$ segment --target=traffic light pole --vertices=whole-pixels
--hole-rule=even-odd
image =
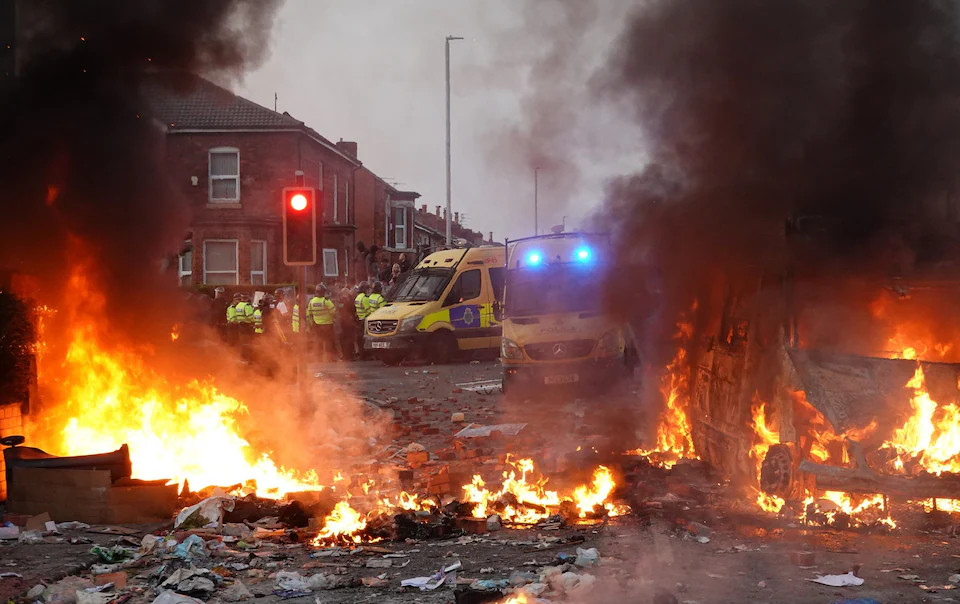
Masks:
[[[299,319],[300,331],[297,341],[297,376],[301,399],[302,403],[306,403],[308,399],[308,381],[306,377],[307,367],[308,363],[307,359],[308,351],[308,328],[306,320],[306,279],[307,267],[303,266],[299,276],[298,290],[297,295],[300,315]]]

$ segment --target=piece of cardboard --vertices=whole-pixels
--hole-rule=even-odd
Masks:
[[[88,470],[33,468],[14,468],[7,501],[7,508],[11,513],[37,515],[47,513],[47,519],[59,522],[78,521],[93,524],[115,524],[142,523],[167,520],[177,511],[177,485],[161,485],[154,481],[148,481],[130,486],[111,486],[110,470]],[[131,480],[117,483],[131,485]],[[44,524],[40,523],[38,530],[44,530]]]
[[[44,512],[33,516],[28,519],[25,525],[25,529],[29,531],[32,530],[41,531],[41,532],[46,530],[46,524],[52,520],[49,513]]]

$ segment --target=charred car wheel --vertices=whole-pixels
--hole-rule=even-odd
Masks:
[[[763,492],[785,498],[789,495],[793,478],[793,463],[791,449],[785,444],[775,444],[769,448],[762,462],[760,474],[760,487]]]

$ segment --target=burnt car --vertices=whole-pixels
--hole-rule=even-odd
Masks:
[[[960,475],[954,474],[960,448],[957,404],[960,357],[951,342],[960,342],[960,280],[951,280],[942,273],[902,277],[848,276],[807,274],[726,281],[693,319],[696,335],[690,343],[691,400],[689,412],[693,442],[700,457],[733,477],[758,486],[765,494],[796,501],[811,493],[827,490],[915,498],[960,498]],[[762,422],[775,437],[758,460],[752,457],[758,438],[757,411]]]

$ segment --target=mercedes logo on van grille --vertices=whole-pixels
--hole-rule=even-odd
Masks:
[[[375,322],[375,327],[377,332],[381,332],[382,330],[382,322],[378,320],[378,321]]]
[[[552,348],[553,356],[559,358],[566,356],[567,352],[567,349],[564,343],[556,343]]]

